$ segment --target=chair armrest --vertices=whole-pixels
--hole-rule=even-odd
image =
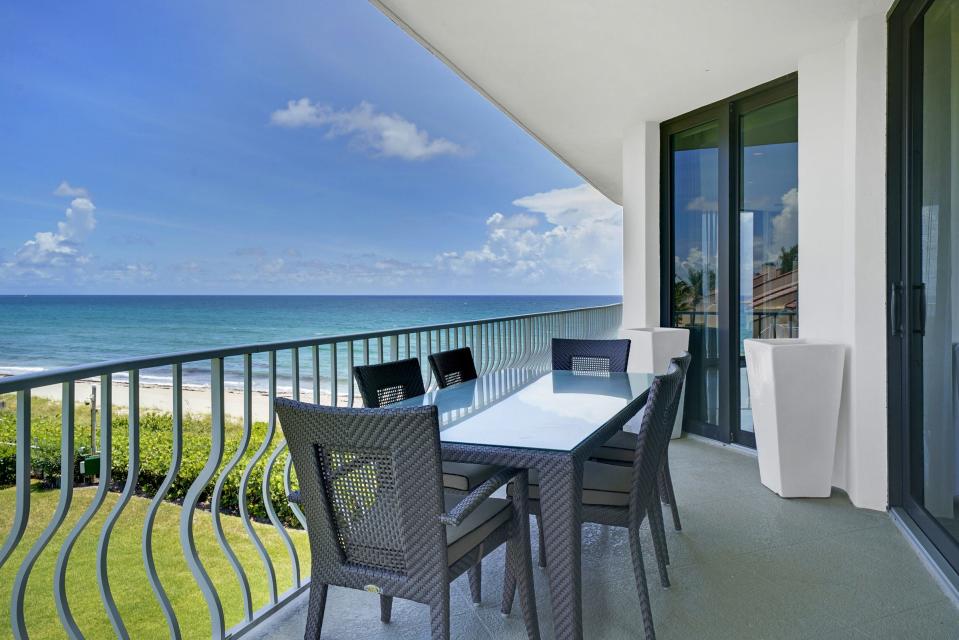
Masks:
[[[511,468],[502,468],[468,494],[448,512],[440,515],[439,519],[444,525],[455,526],[461,524],[463,520],[498,489],[507,483],[522,470]]]
[[[287,496],[290,503],[300,505],[302,502],[300,491],[293,491]]]

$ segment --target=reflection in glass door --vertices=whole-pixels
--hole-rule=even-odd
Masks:
[[[739,431],[751,434],[753,430],[752,416],[746,373],[743,340],[751,338],[798,338],[798,123],[797,97],[791,97],[747,111],[739,117],[739,298],[738,345],[739,367]]]
[[[719,320],[718,311],[719,147],[719,125],[715,122],[707,122],[670,136],[671,210],[673,249],[673,273],[670,297],[673,326],[688,328],[690,332],[690,352],[693,358],[687,377],[685,419],[700,426],[719,424]]]
[[[921,150],[909,189],[913,194],[907,216],[910,229],[907,295],[914,310],[905,321],[910,353],[910,394],[909,505],[922,515],[917,519],[944,554],[959,568],[959,409],[959,231],[959,0],[934,0],[917,21],[917,36],[921,41],[921,60],[912,61],[922,73],[916,74],[913,109],[921,115],[921,130],[914,133]]]

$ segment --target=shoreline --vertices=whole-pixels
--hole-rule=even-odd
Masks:
[[[172,413],[172,384],[140,382],[139,402],[141,410],[149,410]],[[182,390],[183,414],[211,414],[211,390],[209,386],[193,386],[183,385]],[[224,411],[228,418],[243,419],[244,390],[226,387],[224,391]],[[269,395],[266,391],[254,389],[252,393],[252,420],[257,421],[268,421],[270,413]],[[99,380],[83,379],[75,382],[75,401],[81,404],[90,398],[92,389],[96,388],[98,407],[103,400]],[[125,381],[114,381],[112,385],[112,405],[114,409],[129,410],[129,383]],[[61,401],[62,391],[60,384],[32,389],[32,396],[57,402]],[[313,402],[312,389],[301,389],[300,399],[305,402]],[[330,404],[331,392],[320,390],[320,404]],[[277,397],[292,398],[292,390],[286,389],[277,391]],[[344,406],[348,399],[347,394],[338,393],[339,405]]]

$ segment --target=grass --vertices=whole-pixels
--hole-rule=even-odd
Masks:
[[[132,638],[168,637],[167,624],[150,586],[143,563],[141,537],[149,499],[133,497],[117,523],[110,542],[107,573],[117,607]],[[184,638],[208,638],[211,631],[206,603],[186,563],[179,537],[180,506],[163,502],[156,518],[153,543],[157,571],[174,608]],[[100,530],[118,495],[110,492],[95,518],[76,542],[67,570],[67,598],[78,625],[86,637],[102,638],[115,636],[101,602],[96,577],[96,549]],[[67,534],[93,499],[95,487],[77,488],[68,516],[35,565],[25,594],[25,621],[32,638],[65,638],[52,595],[53,572],[57,554]],[[236,575],[216,542],[210,512],[197,510],[194,517],[195,542],[201,559],[220,596],[228,629],[243,619],[242,599]],[[0,571],[0,602],[9,603],[14,578],[24,556],[49,522],[60,496],[57,490],[33,490],[31,497],[30,523],[19,545]],[[268,585],[265,570],[240,518],[222,515],[221,520],[226,536],[246,571],[250,583],[254,610],[268,603]],[[253,524],[273,559],[279,594],[292,587],[291,564],[285,547],[272,525]],[[15,501],[14,488],[0,490],[0,531],[5,535],[12,523]],[[309,576],[309,547],[304,531],[289,531],[300,558],[301,576]],[[11,637],[9,616],[0,616],[0,637]]]

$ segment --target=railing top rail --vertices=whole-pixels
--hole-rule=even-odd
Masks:
[[[0,394],[4,394],[109,374],[228,357],[269,352],[393,336],[523,319],[535,318],[558,314],[621,308],[622,302],[605,305],[553,310],[533,313],[431,325],[390,329],[372,332],[328,336],[268,343],[258,343],[202,350],[150,355],[34,372],[0,379]]]

